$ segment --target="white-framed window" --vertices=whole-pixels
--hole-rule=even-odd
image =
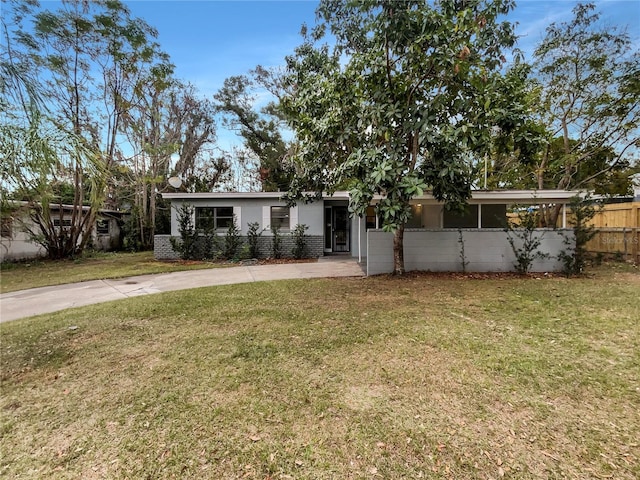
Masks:
[[[234,217],[234,207],[195,207],[195,226],[196,230],[214,230],[227,229],[232,225]]]
[[[281,230],[288,230],[290,227],[290,212],[288,207],[278,206],[272,206],[270,210],[270,224],[271,228],[278,228]]]
[[[285,206],[280,205],[278,206],[263,206],[262,225],[264,229],[269,230],[275,228],[286,231],[295,229],[298,223],[298,208],[297,206],[289,208]]]

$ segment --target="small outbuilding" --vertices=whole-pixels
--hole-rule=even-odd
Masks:
[[[0,262],[30,259],[42,257],[46,255],[44,247],[32,239],[27,230],[30,226],[34,226],[29,216],[27,202],[14,202],[9,210],[2,213],[0,225]],[[121,228],[124,212],[105,209],[101,209],[98,213],[96,221],[91,230],[91,245],[95,250],[106,251],[118,250],[121,246]],[[55,205],[51,204],[51,216],[54,220],[54,227],[63,229],[69,226],[74,206],[70,205]],[[84,211],[90,207],[83,207]]]

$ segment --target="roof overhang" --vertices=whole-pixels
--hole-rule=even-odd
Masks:
[[[87,205],[78,206],[67,204],[61,204],[54,202],[49,202],[49,209],[53,211],[58,211],[61,209],[64,211],[70,211],[77,210],[88,211],[92,208]],[[23,208],[25,209],[31,206],[41,205],[39,202],[31,202],[19,200],[8,200],[7,202],[10,206],[18,208]],[[127,211],[106,209],[102,208],[97,210],[100,214],[123,215],[130,213]]]
[[[583,196],[587,194],[579,192],[564,190],[473,190],[468,203],[479,204],[485,203],[492,204],[505,204],[522,203],[535,204],[558,203],[568,203],[574,197],[578,195]],[[414,201],[423,201],[426,203],[440,203],[429,193],[422,196],[414,198]]]
[[[163,198],[168,199],[196,200],[217,199],[264,199],[271,198],[280,199],[284,194],[284,192],[209,192],[187,193],[183,192],[169,193],[161,193]]]
[[[565,190],[473,190],[471,194],[470,203],[527,203],[532,204],[555,203],[567,203],[578,194],[584,197],[585,193]],[[215,192],[193,193],[175,192],[177,193],[162,193],[163,198],[181,200],[200,200],[223,199],[227,200],[254,199],[274,199],[281,200],[285,192]],[[349,191],[338,191],[331,194],[323,194],[322,199],[327,200],[349,200]],[[430,193],[426,191],[424,195],[413,197],[412,202],[430,203],[435,204],[441,203]],[[385,197],[381,195],[376,195],[373,200],[375,204]]]
[[[174,193],[161,193],[162,197],[166,199],[191,200],[229,199],[275,199],[280,200],[287,192],[204,192],[194,193],[176,192]],[[321,199],[349,200],[349,194],[345,191],[338,191],[331,195],[324,193]],[[312,191],[306,193],[313,195]]]

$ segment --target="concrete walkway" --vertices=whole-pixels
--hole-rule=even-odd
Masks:
[[[17,291],[0,295],[0,322],[4,322],[36,315],[54,312],[70,308],[162,292],[210,286],[289,279],[328,277],[352,277],[365,275],[363,268],[352,257],[321,257],[317,263],[299,263],[268,265],[257,265],[184,271],[162,274],[146,275],[116,279],[91,281]]]

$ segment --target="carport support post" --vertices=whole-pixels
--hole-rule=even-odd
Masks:
[[[562,214],[562,228],[565,229],[567,228],[567,204],[565,203],[563,203]]]
[[[358,219],[358,263],[361,263],[361,224],[362,216],[359,216]]]

